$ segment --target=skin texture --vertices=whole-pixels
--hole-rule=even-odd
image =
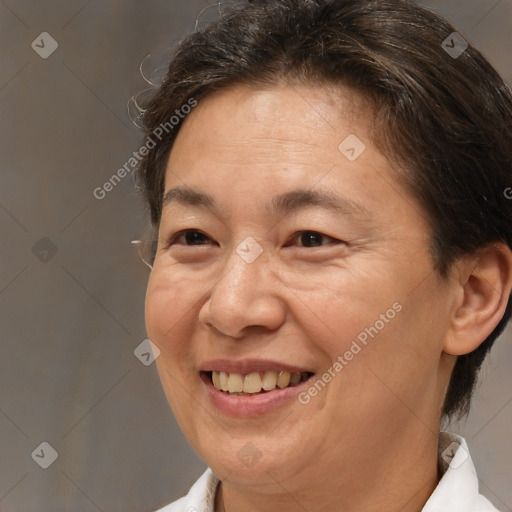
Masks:
[[[377,149],[370,138],[370,114],[363,99],[350,90],[311,86],[290,86],[257,89],[238,85],[201,101],[183,124],[168,161],[165,190],[185,185],[214,196],[220,215],[215,215],[210,208],[170,203],[164,208],[159,233],[159,244],[146,295],[146,324],[149,337],[162,350],[157,364],[163,388],[178,422],[193,448],[223,481],[217,494],[216,511],[250,511],[342,510],[346,512],[395,511],[420,511],[437,484],[437,439],[440,426],[440,410],[457,354],[472,352],[501,319],[510,290],[512,258],[508,248],[497,245],[479,255],[460,259],[445,282],[435,273],[428,248],[430,232],[428,218],[416,200],[395,179],[392,165]],[[271,412],[249,418],[227,416],[215,408],[205,392],[198,370],[207,360],[257,358],[270,359],[304,367],[320,376],[345,352],[364,329],[374,325],[397,301],[403,308],[306,406],[295,400]],[[264,206],[273,196],[297,188],[333,191],[368,210],[365,215],[334,212],[320,207],[309,207],[285,214],[269,215]],[[337,147],[349,134],[355,134],[367,147],[355,161],[350,161]],[[253,263],[246,263],[235,250],[246,237],[253,237],[264,251]],[[236,454],[249,441],[262,453],[259,462],[247,468]],[[169,246],[175,234],[189,228],[204,234],[189,242],[182,235]],[[305,230],[318,233],[310,243],[299,234]]]

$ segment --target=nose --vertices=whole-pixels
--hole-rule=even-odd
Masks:
[[[265,330],[277,330],[285,320],[285,306],[281,296],[283,285],[279,278],[271,268],[265,251],[254,261],[248,263],[234,250],[222,271],[222,275],[211,288],[209,297],[200,310],[198,320],[208,327],[232,338],[239,339],[247,335],[247,331],[259,328]]]

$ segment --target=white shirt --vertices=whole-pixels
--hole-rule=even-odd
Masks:
[[[424,506],[421,512],[499,512],[486,498],[479,493],[478,478],[465,439],[457,435],[447,432],[441,432],[439,438],[438,454],[440,463],[444,473],[436,488]],[[213,473],[209,467],[194,484],[187,495],[176,501],[155,512],[214,512],[215,496],[219,480]]]

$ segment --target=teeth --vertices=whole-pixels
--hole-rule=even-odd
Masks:
[[[228,391],[228,374],[225,372],[220,372],[219,378],[220,382],[220,384],[218,388],[219,389],[223,391]],[[219,373],[217,372],[212,372],[212,378],[214,373]]]
[[[244,380],[243,391],[246,393],[260,393],[262,385],[261,379],[258,373],[251,373],[247,374]]]
[[[231,393],[242,392],[243,390],[243,379],[241,375],[242,374],[229,374],[228,383],[228,391]]]
[[[212,380],[214,385],[217,389],[221,389],[221,380],[219,372],[212,372]]]
[[[295,385],[299,383],[301,379],[301,374],[297,372],[293,373],[292,372],[290,379],[290,385]]]
[[[291,375],[290,372],[285,371],[281,371],[279,374],[277,381],[277,385],[279,388],[283,388],[287,386],[290,382]]]
[[[262,386],[265,391],[273,390],[276,386],[278,376],[278,372],[274,371],[266,371],[264,374],[262,381]]]
[[[277,387],[282,389],[288,386],[293,386],[304,380],[308,377],[307,373],[280,371],[269,370],[261,373],[256,372],[250,373],[244,376],[236,373],[230,374],[223,372],[212,371],[212,381],[215,388],[233,394],[255,394],[264,391],[269,391],[273,390]]]

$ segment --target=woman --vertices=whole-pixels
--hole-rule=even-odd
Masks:
[[[157,364],[164,391],[185,436],[209,467],[186,496],[161,511],[255,512],[260,511],[474,511],[498,510],[481,494],[464,438],[441,431],[442,421],[467,414],[478,371],[484,358],[510,318],[512,278],[512,201],[506,198],[512,170],[512,100],[509,88],[485,59],[444,20],[406,0],[277,0],[253,2],[227,12],[221,19],[185,39],[170,64],[166,77],[144,117],[148,147],[139,169],[157,238],[146,298],[146,324],[149,337],[161,352]]]

